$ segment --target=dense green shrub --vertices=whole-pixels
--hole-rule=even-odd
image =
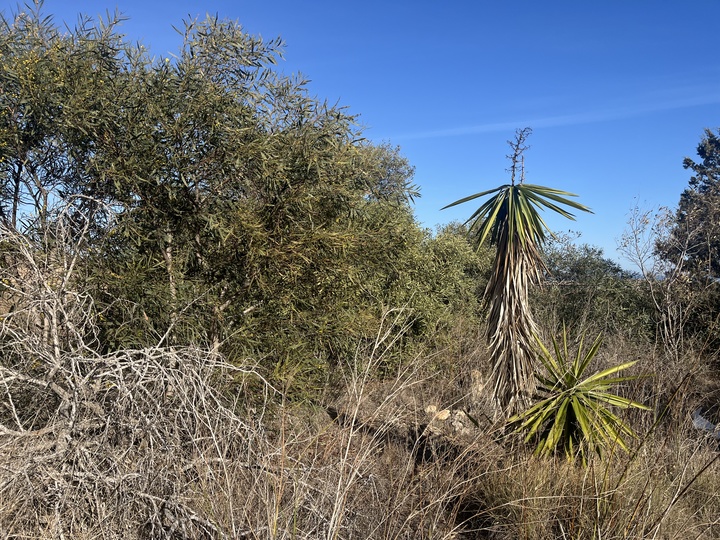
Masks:
[[[587,244],[576,244],[569,235],[561,235],[551,241],[543,254],[547,269],[546,279],[542,287],[534,291],[533,301],[539,318],[549,329],[560,329],[564,323],[575,331],[601,332],[610,335],[622,335],[634,338],[650,339],[654,336],[653,309],[646,285],[640,277],[622,268],[612,260],[605,258],[601,249]]]
[[[231,358],[257,357],[276,378],[304,389],[321,386],[331,365],[353,353],[359,342],[373,337],[380,316],[387,307],[404,307],[414,322],[406,339],[415,344],[440,345],[454,317],[475,317],[477,280],[482,265],[465,241],[447,231],[433,237],[414,220],[410,203],[419,194],[412,183],[413,169],[396,147],[365,142],[351,114],[309,96],[301,79],[280,75],[275,68],[283,42],[250,36],[236,23],[211,18],[186,24],[183,46],[173,59],[155,59],[141,48],[123,40],[113,20],[103,26],[88,21],[64,34],[38,11],[28,10],[0,29],[2,112],[0,119],[0,220],[9,229],[31,236],[53,220],[53,206],[69,207],[78,218],[75,236],[80,246],[77,275],[102,311],[99,346],[105,352],[125,347],[198,343],[220,349]]]

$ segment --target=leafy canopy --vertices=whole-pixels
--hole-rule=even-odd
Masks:
[[[418,191],[412,181],[414,169],[395,146],[367,142],[349,109],[310,97],[303,78],[283,75],[276,65],[282,58],[283,40],[249,35],[238,22],[217,19],[190,20],[179,28],[184,43],[171,58],[155,58],[139,45],[126,41],[118,29],[119,15],[100,22],[80,17],[77,27],[58,27],[38,3],[0,22],[0,228],[30,236],[44,233],[56,218],[55,206],[73,215],[79,287],[89,292],[103,315],[98,346],[104,350],[162,344],[214,346],[230,358],[256,357],[270,375],[305,391],[325,382],[332,364],[355,352],[358,343],[374,336],[384,307],[407,306],[417,322],[412,338],[419,342],[440,342],[433,329],[476,311],[475,282],[466,278],[484,264],[460,236],[433,239],[414,220],[411,204]]]

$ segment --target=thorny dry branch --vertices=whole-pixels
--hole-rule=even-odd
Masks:
[[[240,538],[246,529],[234,521],[220,525],[191,501],[191,485],[211,479],[217,490],[230,491],[221,474],[229,460],[241,461],[249,425],[236,414],[221,390],[249,376],[260,376],[252,370],[231,365],[216,353],[198,348],[153,348],[120,351],[102,355],[94,350],[97,339],[93,302],[89,296],[72,290],[77,258],[82,257],[89,220],[74,221],[69,212],[58,213],[54,227],[32,237],[7,229],[0,229],[2,297],[2,318],[0,329],[0,499],[13,506],[0,515],[0,536],[6,537],[42,527],[47,537],[68,538],[94,534],[86,527],[95,523],[106,537],[195,538]]]

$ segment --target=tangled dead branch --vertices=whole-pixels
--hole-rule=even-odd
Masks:
[[[20,531],[44,522],[51,537],[77,537],[89,523],[113,522],[116,526],[103,529],[118,531],[118,537],[135,537],[142,528],[146,538],[194,538],[236,536],[241,528],[227,532],[198,511],[192,486],[223,469],[216,466],[243,457],[242,444],[250,427],[233,412],[216,389],[226,384],[217,378],[244,376],[247,371],[229,365],[207,351],[196,349],[145,349],[88,358],[75,355],[66,355],[50,381],[42,376],[33,377],[3,365],[0,369],[3,397],[0,454],[0,499],[14,502],[16,507],[2,515],[4,531]],[[28,495],[20,498],[11,495],[20,493]]]
[[[4,501],[0,513],[0,536],[71,538],[241,538],[247,532],[231,513],[220,521],[203,499],[231,492],[222,470],[231,461],[242,460],[251,426],[236,413],[236,403],[227,398],[231,386],[236,397],[245,378],[259,375],[252,370],[229,364],[215,352],[198,348],[150,348],[101,354],[95,351],[96,329],[92,298],[73,290],[73,275],[87,229],[78,231],[68,214],[59,215],[54,227],[34,236],[5,229],[0,231],[2,250],[0,352],[0,500]]]

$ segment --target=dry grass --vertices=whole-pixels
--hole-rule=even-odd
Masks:
[[[389,311],[373,343],[360,349],[337,373],[334,389],[322,403],[290,403],[251,365],[231,365],[211,349],[159,347],[100,355],[95,352],[93,300],[72,289],[73,249],[44,255],[23,239],[4,232],[6,262],[0,271],[4,286],[0,357],[0,538],[130,539],[539,539],[707,539],[720,537],[720,471],[717,443],[692,430],[689,414],[697,405],[710,405],[706,397],[717,380],[710,366],[689,357],[683,365],[665,363],[652,353],[642,357],[638,369],[655,375],[621,391],[668,413],[654,418],[639,415],[628,419],[645,438],[635,442],[633,453],[591,459],[586,469],[561,459],[537,459],[514,437],[490,422],[477,376],[461,377],[487,366],[464,364],[438,373],[437,365],[450,366],[454,363],[437,357],[413,359],[396,368],[392,378],[377,378],[389,351],[396,347],[407,319],[403,311]],[[631,351],[629,343],[610,343],[604,362]]]

